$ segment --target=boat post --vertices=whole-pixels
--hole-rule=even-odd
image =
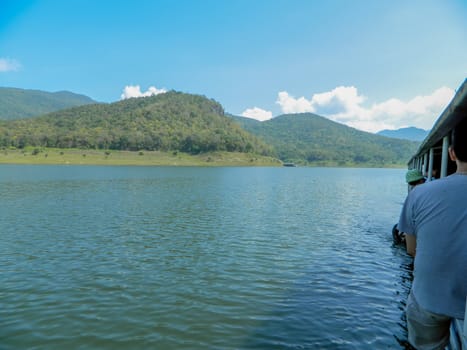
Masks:
[[[425,153],[423,159],[423,169],[422,173],[425,177],[426,176],[428,169],[428,153]]]
[[[443,139],[442,154],[442,158],[440,174],[440,178],[446,177],[447,176],[448,156],[449,141],[449,137],[447,134]]]
[[[429,151],[429,158],[428,175],[428,181],[431,181],[432,179],[433,166],[434,158],[434,150],[432,146]]]

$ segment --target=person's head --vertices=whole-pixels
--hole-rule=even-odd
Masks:
[[[411,186],[416,186],[425,182],[425,179],[423,175],[419,170],[415,169],[411,169],[407,171],[406,176],[406,182]]]
[[[463,119],[453,130],[451,136],[451,143],[450,152],[452,160],[454,155],[455,157],[453,158],[461,162],[467,163],[467,119]]]

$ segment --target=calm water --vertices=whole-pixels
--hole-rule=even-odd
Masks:
[[[409,259],[400,248],[393,247],[390,231],[397,218],[406,193],[403,170],[381,169],[108,167],[37,166],[1,165],[0,170],[0,349],[401,349],[406,338],[403,308],[410,284]]]

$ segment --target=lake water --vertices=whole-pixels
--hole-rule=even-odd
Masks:
[[[115,167],[74,166],[28,166],[0,165],[0,349],[403,349],[406,337],[403,308],[410,284],[410,260],[401,248],[392,246],[391,229],[397,220],[406,192],[404,169],[265,168]]]

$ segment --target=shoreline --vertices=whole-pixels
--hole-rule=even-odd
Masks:
[[[285,164],[277,158],[246,153],[232,152],[214,152],[195,155],[174,151],[170,152],[154,151],[128,151],[84,149],[68,149],[28,147],[22,149],[0,149],[0,164],[25,165],[87,165],[110,166],[192,166],[205,167],[240,166],[261,167],[281,167]],[[357,168],[385,168],[406,169],[406,164],[368,164],[340,163],[332,161],[322,161],[317,163],[307,164],[295,164],[299,167]]]
[[[226,152],[217,152],[192,155],[180,152],[138,151],[125,151],[105,150],[38,148],[28,147],[24,149],[5,149],[0,151],[0,164],[48,165],[83,165],[136,166],[282,166],[282,162],[276,158],[261,156],[253,154]]]

